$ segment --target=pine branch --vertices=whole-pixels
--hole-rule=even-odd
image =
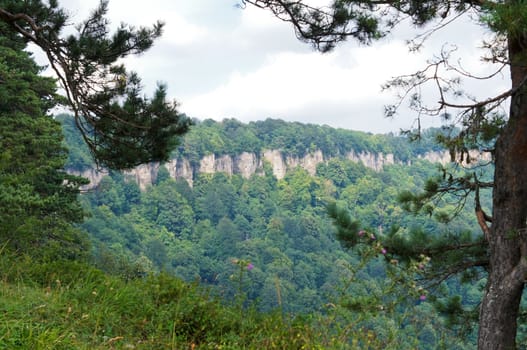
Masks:
[[[191,124],[190,120],[177,111],[178,103],[165,101],[166,95],[164,86],[159,86],[152,100],[141,96],[140,79],[133,73],[128,73],[117,61],[131,54],[139,54],[149,49],[162,32],[163,23],[158,22],[151,28],[135,28],[122,25],[113,36],[109,37],[108,22],[105,18],[108,1],[101,1],[98,7],[78,29],[77,35],[71,35],[64,39],[59,37],[60,31],[64,25],[66,17],[62,10],[42,5],[40,9],[47,14],[36,19],[29,13],[12,13],[6,8],[0,8],[0,19],[9,24],[14,31],[42,49],[65,92],[66,98],[75,115],[75,121],[97,164],[116,169],[126,169],[144,163],[154,161],[166,161],[175,145],[178,136],[186,132]]]

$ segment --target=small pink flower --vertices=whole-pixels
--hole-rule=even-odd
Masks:
[[[375,240],[376,238],[374,234],[371,234],[370,237],[371,240]]]
[[[385,255],[387,254],[387,250],[384,248],[382,248],[381,251],[382,254]]]
[[[422,270],[425,268],[424,264],[420,263],[418,266],[419,269]]]
[[[422,301],[426,301],[427,298],[426,295],[422,294],[421,296],[420,294],[419,300]]]
[[[360,237],[363,237],[365,235],[365,231],[364,230],[360,230],[358,233],[359,238]]]
[[[247,270],[250,271],[254,268],[254,265],[251,263],[250,262],[247,266]]]

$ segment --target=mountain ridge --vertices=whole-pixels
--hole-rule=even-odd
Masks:
[[[283,179],[288,171],[301,167],[311,175],[315,175],[318,165],[336,158],[349,160],[379,172],[389,165],[411,165],[414,161],[422,160],[445,165],[451,161],[451,155],[448,150],[440,148],[434,141],[435,135],[444,131],[437,129],[423,130],[423,139],[418,143],[411,143],[407,138],[391,134],[377,135],[316,125],[304,124],[273,119],[245,124],[233,119],[226,119],[221,122],[211,120],[197,121],[191,130],[180,141],[179,147],[174,151],[170,160],[163,164],[172,179],[184,179],[191,186],[200,174],[210,174],[222,172],[230,176],[237,174],[247,179],[255,174],[264,174],[265,163],[269,164],[273,175],[278,179]],[[66,114],[59,117],[63,125],[70,154],[67,172],[90,179],[90,184],[82,189],[91,189],[96,187],[108,171],[104,169],[97,170],[88,153],[82,146],[71,119]],[[122,173],[127,177],[136,181],[143,192],[146,187],[155,183],[161,164],[151,163],[138,166]],[[470,159],[490,159],[490,155],[471,151]]]
[[[326,157],[321,150],[317,150],[302,157],[287,155],[279,150],[265,150],[260,155],[253,152],[244,152],[235,156],[225,154],[221,155],[210,154],[200,159],[198,166],[193,166],[187,158],[175,158],[163,164],[157,163],[144,164],[123,172],[126,177],[136,181],[142,191],[148,186],[155,183],[160,167],[165,166],[172,179],[184,179],[191,186],[199,174],[213,174],[217,172],[222,172],[230,176],[238,174],[245,178],[255,175],[262,175],[264,171],[264,162],[270,163],[273,175],[279,180],[284,178],[287,172],[297,167],[301,167],[311,175],[315,175],[317,166],[337,157]],[[412,161],[425,160],[434,163],[446,164],[450,162],[450,153],[446,151],[432,151],[407,162],[396,161],[393,154],[373,153],[364,151],[359,154],[351,150],[345,158],[365,166],[378,172],[382,171],[385,166],[397,164],[402,165],[411,165]],[[98,170],[93,168],[83,170],[67,169],[70,173],[84,177],[90,180],[90,184],[82,189],[94,189],[109,172],[104,169]],[[473,153],[473,158],[481,157]]]

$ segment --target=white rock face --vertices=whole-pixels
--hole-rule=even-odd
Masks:
[[[190,163],[187,159],[173,159],[168,162],[165,165],[167,168],[171,178],[178,179],[185,179],[192,188],[193,182],[193,170]]]
[[[357,153],[352,150],[347,155],[347,159],[354,161],[363,163],[367,167],[379,172],[382,171],[385,165],[391,165],[395,164],[394,155],[390,153],[390,154],[385,155],[382,153],[376,153],[364,152]]]
[[[300,166],[306,170],[307,170],[309,174],[313,176],[316,175],[316,171],[317,165],[324,162],[324,156],[322,152],[323,151],[317,150],[313,153],[310,153],[306,155],[301,159]]]
[[[129,177],[135,180],[139,186],[142,191],[146,190],[146,187],[153,184],[157,178],[158,173],[159,169],[159,163],[151,163],[147,164],[143,164],[138,166],[133,169],[129,170],[123,172],[125,176]]]
[[[214,173],[215,167],[215,156],[216,155],[213,154],[205,156],[200,160],[200,164],[199,171],[201,173]]]
[[[450,162],[451,158],[449,152],[445,151],[441,151],[443,152],[428,152],[422,156],[421,155],[417,158],[422,159],[435,163],[446,164]]]
[[[286,169],[289,170],[293,169],[297,167],[300,167],[306,170],[310,175],[315,176],[316,172],[317,165],[324,162],[324,156],[321,150],[316,150],[315,152],[306,154],[305,156],[301,158],[297,157],[287,156],[285,161],[286,165]]]
[[[234,166],[234,170],[233,168],[234,173],[240,174],[242,177],[247,179],[257,172],[258,169],[262,166],[257,157],[255,153],[243,152],[241,154],[235,157]]]
[[[273,171],[273,175],[278,179],[283,179],[286,173],[287,168],[281,153],[279,150],[263,150],[263,158],[271,164]]]
[[[99,170],[95,169],[86,169],[88,170],[81,171],[71,170],[67,170],[67,172],[73,175],[82,177],[86,178],[91,182],[88,184],[80,187],[81,190],[90,190],[96,188],[104,176],[108,175],[108,171],[104,169]]]
[[[227,174],[230,176],[234,175],[233,174],[233,161],[232,157],[228,156],[227,154],[216,159],[214,163],[214,172],[222,172]]]
[[[194,178],[199,173],[210,173],[223,172],[230,176],[238,174],[245,178],[249,178],[254,174],[263,174],[263,161],[269,162],[272,168],[273,174],[277,179],[283,179],[287,171],[300,166],[312,175],[316,174],[317,165],[328,160],[321,151],[317,150],[302,157],[284,156],[280,150],[265,150],[260,154],[244,152],[234,157],[227,155],[217,156],[213,154],[202,157],[198,169],[194,168],[187,159],[173,159],[165,164],[171,177],[175,179],[185,179],[192,187]],[[367,167],[377,171],[382,171],[384,166],[396,164],[393,154],[363,152],[357,153],[351,150],[346,156],[349,160],[362,163]],[[141,190],[145,190],[150,185],[154,183],[157,177],[160,166],[157,162],[136,167],[123,173],[128,177],[137,182]],[[90,179],[90,184],[82,187],[86,190],[95,188],[108,172],[104,170],[99,171],[91,169],[81,172],[69,171],[73,174]],[[446,164],[451,161],[449,151],[431,152],[419,157],[434,163]],[[480,161],[491,161],[491,153],[476,152],[470,152],[471,164]],[[465,156],[463,164],[467,164]],[[410,160],[407,165],[411,164]]]
[[[227,155],[222,156],[217,158],[214,154],[209,154],[211,155],[204,156],[200,161],[199,173],[210,173],[223,172],[231,176],[233,175],[233,161],[231,157]]]
[[[490,152],[481,152],[477,150],[470,150],[468,156],[465,154],[461,163],[464,166],[468,166],[471,164],[475,164],[478,162],[488,162],[492,161],[492,156]],[[444,165],[452,162],[451,154],[447,151],[443,151],[437,152],[429,152],[419,158],[427,160],[433,163],[439,163]],[[461,161],[461,155],[459,154],[455,157],[457,161]]]

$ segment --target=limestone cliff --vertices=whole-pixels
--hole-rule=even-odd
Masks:
[[[187,159],[173,159],[164,164],[172,178],[186,180],[192,187],[195,177],[201,173],[208,173],[223,172],[229,175],[238,174],[247,179],[254,174],[263,174],[263,161],[271,165],[274,176],[278,179],[284,178],[286,172],[297,167],[303,168],[312,175],[316,174],[317,165],[328,160],[320,150],[309,153],[302,157],[285,155],[279,150],[264,150],[259,154],[244,152],[236,156],[211,154],[203,157],[199,162],[199,166],[193,167]],[[359,162],[376,171],[382,171],[383,166],[403,163],[395,160],[394,155],[390,154],[350,151],[345,157],[351,161]],[[157,179],[160,164],[153,163],[140,166],[125,172],[125,176],[135,180],[143,191]],[[72,172],[78,175],[88,178],[91,182],[85,189],[96,187],[102,178],[108,173],[104,171],[89,170],[81,172]],[[430,152],[417,158],[427,160],[431,162],[445,164],[451,161],[449,152]],[[471,159],[491,159],[487,153],[483,155],[472,153]]]
[[[194,173],[193,169],[188,160],[184,159],[173,159],[168,162],[165,165],[171,177],[175,179],[183,179],[188,182],[191,187],[193,183]]]
[[[385,165],[391,165],[395,164],[394,155],[390,154],[377,153],[363,152],[357,153],[352,151],[347,154],[347,159],[354,161],[358,163],[361,162],[367,167],[375,170],[376,171],[381,171]]]
[[[68,169],[68,173],[78,176],[86,178],[90,181],[90,183],[81,187],[82,190],[89,190],[95,188],[100,182],[104,176],[108,175],[108,171],[104,169],[99,170],[95,169],[89,169],[80,171]]]
[[[124,172],[126,177],[134,179],[137,183],[143,192],[146,188],[146,187],[154,183],[157,177],[159,169],[159,163],[152,163],[140,165],[133,169]]]

